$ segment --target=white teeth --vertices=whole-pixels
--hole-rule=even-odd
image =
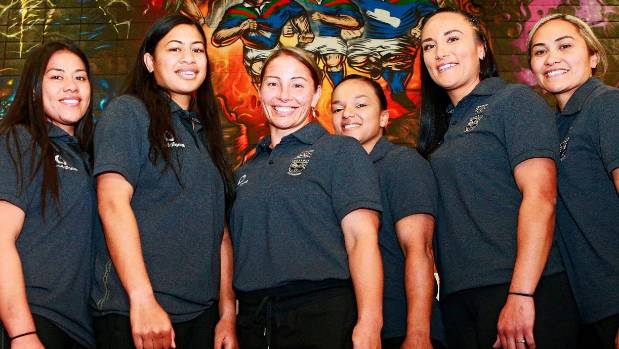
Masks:
[[[450,63],[448,64],[442,65],[438,67],[439,72],[443,72],[457,65],[454,63]]]
[[[552,77],[565,74],[569,70],[563,69],[558,69],[560,70],[556,70],[550,71],[546,73],[545,74],[546,77]]]
[[[360,124],[352,123],[354,124],[348,124],[344,125],[344,129],[350,129],[360,127]]]
[[[177,74],[181,76],[183,78],[187,79],[191,79],[195,78],[196,74],[194,71],[179,71]]]
[[[273,107],[277,112],[286,113],[292,112],[292,111],[296,109],[292,107],[277,106],[279,107]]]
[[[79,100],[77,99],[63,99],[62,98],[61,103],[71,105],[71,106],[79,104]]]

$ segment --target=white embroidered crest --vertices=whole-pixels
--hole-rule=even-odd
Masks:
[[[309,163],[311,157],[312,157],[314,150],[305,150],[298,154],[291,162],[288,170],[288,174],[292,176],[297,176],[301,174],[305,169]]]
[[[173,136],[169,131],[165,131],[164,134],[164,138],[167,143],[167,147],[170,148],[185,148],[185,144],[176,142],[175,138]]]
[[[242,186],[248,183],[247,175],[245,174],[241,176],[238,181],[237,184],[238,187]]]
[[[74,171],[78,171],[78,169],[74,167],[69,165],[67,162],[61,155],[57,154],[58,155],[55,155],[54,159],[56,163],[56,167],[65,170]]]
[[[563,161],[566,157],[567,153],[566,155],[568,145],[570,138],[568,135],[560,144],[559,150],[560,160]]]
[[[484,104],[475,107],[475,115],[472,116],[465,127],[464,132],[467,133],[471,131],[477,127],[481,119],[486,115],[483,114],[487,111],[488,107],[488,104]]]

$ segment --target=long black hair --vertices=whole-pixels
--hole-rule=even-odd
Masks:
[[[54,159],[55,153],[55,148],[47,134],[51,123],[44,111],[42,86],[45,73],[49,60],[57,51],[68,51],[79,57],[84,64],[91,88],[90,103],[85,115],[75,126],[74,134],[82,151],[92,154],[93,119],[92,112],[92,85],[90,81],[90,67],[86,56],[79,47],[69,40],[58,40],[44,43],[31,52],[25,63],[14,100],[10,106],[6,115],[0,122],[0,134],[6,135],[6,148],[17,172],[18,183],[16,183],[19,191],[23,190],[25,183],[21,180],[25,177],[23,172],[22,145],[19,144],[18,127],[24,127],[31,135],[31,144],[27,145],[31,151],[31,157],[30,170],[28,182],[32,181],[42,167],[43,181],[40,193],[41,199],[41,207],[44,215],[48,194],[51,194],[53,200],[57,205],[59,201],[59,186],[58,175]],[[39,149],[40,155],[36,156]]]
[[[158,85],[153,73],[149,72],[144,62],[144,55],[148,53],[154,56],[156,47],[160,40],[170,32],[175,27],[183,24],[193,26],[198,30],[206,47],[207,41],[203,29],[199,23],[185,16],[177,14],[172,14],[161,18],[154,23],[147,32],[137,55],[134,67],[127,79],[126,87],[122,93],[133,95],[142,100],[148,111],[150,120],[148,134],[150,145],[149,158],[154,164],[160,156],[164,161],[166,169],[170,168],[177,173],[172,165],[171,152],[167,146],[167,142],[162,135],[166,133],[176,137],[172,124],[171,110],[163,88]],[[208,151],[224,182],[226,202],[226,212],[228,216],[234,196],[232,174],[224,155],[223,134],[215,97],[210,77],[210,68],[207,64],[206,78],[195,92],[194,97],[197,116],[204,128],[204,140],[208,147]]]
[[[421,56],[421,69],[422,99],[420,115],[420,132],[417,149],[425,158],[438,146],[447,130],[449,123],[450,116],[447,111],[450,101],[446,91],[433,81],[425,65],[423,53]],[[425,18],[422,28],[428,23],[429,19],[438,14],[447,12],[459,14],[464,17],[473,28],[476,34],[477,41],[483,45],[485,51],[485,55],[480,61],[480,80],[498,76],[498,71],[494,55],[490,46],[486,35],[480,23],[479,19],[475,16],[457,9],[447,7],[438,10]]]

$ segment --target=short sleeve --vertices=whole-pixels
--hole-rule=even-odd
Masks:
[[[505,144],[512,170],[523,161],[533,158],[550,158],[556,162],[559,146],[558,133],[553,112],[543,98],[529,88],[521,85],[512,85],[512,92],[506,99],[505,103],[509,103],[510,107],[506,109],[506,113],[503,117],[504,121]]]
[[[370,209],[382,212],[378,178],[376,170],[370,160],[368,155],[358,142],[353,138],[341,136],[342,141],[338,152],[334,158],[334,168],[332,176],[332,203],[339,222],[349,213],[357,209]]]
[[[394,222],[411,215],[416,214],[429,214],[436,217],[437,203],[437,191],[435,179],[431,168],[428,162],[418,154],[415,150],[403,148],[398,151],[396,162],[389,163],[387,182],[380,184],[389,186],[386,188],[388,195],[389,205]]]
[[[18,128],[15,133],[9,134],[5,134],[0,137],[0,200],[6,201],[20,208],[25,212],[36,193],[36,187],[40,190],[40,186],[34,185],[30,181],[32,157],[32,147],[30,134],[24,129]],[[21,158],[21,168],[19,172],[17,167],[18,153]],[[16,137],[19,144],[19,149],[15,143]],[[38,175],[32,180],[37,181]]]
[[[122,96],[111,101],[98,120],[95,130],[94,141],[94,176],[107,172],[116,172],[124,176],[127,181],[135,188],[142,164],[146,161],[148,148],[144,149],[148,131],[147,123],[140,120],[147,118],[147,111],[143,104],[135,98],[127,96]]]
[[[613,90],[613,94],[604,98],[603,101],[598,102],[602,107],[599,120],[599,134],[600,150],[602,161],[607,172],[611,174],[615,169],[619,168],[619,92]]]

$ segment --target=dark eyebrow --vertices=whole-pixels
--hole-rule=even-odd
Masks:
[[[442,34],[442,36],[446,36],[451,34],[455,32],[462,34],[463,32],[459,30],[455,29],[452,29]],[[422,41],[422,43],[435,40],[432,38],[427,38]]]
[[[559,38],[555,39],[555,42],[562,41],[560,40],[567,39],[573,39],[575,38],[569,35],[565,35],[567,36],[563,36]]]
[[[355,99],[366,97],[364,98],[368,98],[368,95],[362,94],[361,95],[357,95],[352,98],[356,98]],[[341,104],[342,102],[338,100],[333,100],[332,99],[331,104],[339,104],[337,103]]]
[[[168,44],[173,43],[183,44],[185,43],[179,40],[173,39],[168,42]],[[194,44],[200,44],[204,45],[204,42],[202,41],[195,41],[190,43],[193,45]]]

